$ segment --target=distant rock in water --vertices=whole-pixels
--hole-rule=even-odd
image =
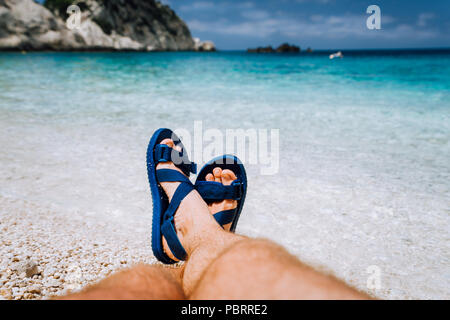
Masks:
[[[279,46],[276,50],[276,52],[281,53],[299,53],[300,51],[300,47],[294,45],[290,45],[287,43],[283,43],[283,44]]]
[[[252,53],[273,53],[276,51],[271,47],[273,46],[268,46],[266,47],[260,47],[252,49],[252,48],[247,49],[247,52]]]
[[[252,53],[299,53],[300,51],[300,47],[293,45],[289,45],[288,43],[284,43],[275,49],[271,46],[264,47],[252,48],[247,49],[247,52]]]
[[[216,51],[216,49],[215,44],[211,41],[202,41],[198,38],[194,38],[195,48],[196,51],[201,51],[201,52],[205,51],[208,52],[212,52]]]
[[[195,50],[195,44],[187,25],[166,5],[154,0],[89,0],[81,1],[59,0],[47,0],[45,7],[31,0],[0,0],[0,50],[121,50],[144,51],[162,51]],[[66,25],[67,14],[66,10],[74,2],[81,10],[80,27],[70,30]]]

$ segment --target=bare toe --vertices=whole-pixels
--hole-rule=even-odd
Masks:
[[[168,138],[163,140],[159,143],[161,144],[165,144],[172,148],[174,148],[175,145],[173,140]]]
[[[222,176],[222,169],[218,167],[217,167],[213,169],[213,174],[216,182],[221,182]]]
[[[225,185],[231,185],[232,182],[237,179],[237,178],[233,171],[227,169],[223,170],[219,167],[213,168],[213,174],[210,173],[205,177],[206,181],[212,181],[219,182]],[[213,215],[219,212],[233,209],[237,207],[237,201],[233,200],[222,200],[224,201],[210,203],[208,206],[210,211]],[[232,223],[230,223],[223,226],[224,229],[228,231],[230,230]]]
[[[232,182],[237,179],[237,178],[233,171],[229,170],[230,169],[226,169],[222,171],[222,183],[225,185],[231,185]]]

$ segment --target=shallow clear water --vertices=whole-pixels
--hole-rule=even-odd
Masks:
[[[96,216],[112,223],[125,223],[151,216],[151,201],[146,179],[145,153],[149,137],[158,127],[183,128],[193,132],[195,121],[201,120],[204,128],[280,129],[280,165],[278,174],[266,176],[260,174],[260,165],[248,165],[249,193],[237,231],[246,235],[268,237],[284,245],[294,254],[317,267],[330,271],[362,289],[386,298],[450,298],[450,219],[450,52],[429,54],[409,52],[360,53],[346,54],[343,60],[329,60],[326,54],[268,55],[223,52],[219,53],[38,53],[29,54],[0,53],[0,195],[55,206],[60,212]],[[366,286],[369,266],[377,266],[381,274],[381,289],[370,291]]]

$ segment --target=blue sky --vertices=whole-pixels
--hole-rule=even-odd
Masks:
[[[303,48],[310,47],[317,49],[419,48],[428,47],[450,47],[450,0],[384,0],[380,1],[346,0],[185,0],[162,0],[162,2],[169,5],[188,25],[194,37],[214,41],[219,49],[242,49],[269,44],[275,46],[283,42],[289,42],[297,44]],[[365,22],[369,16],[365,11],[370,4],[377,4],[381,10],[381,30],[368,30]]]
[[[160,0],[169,5],[188,25],[193,36],[205,40],[212,40],[220,50],[240,50],[252,47],[270,45],[276,46],[283,42],[289,42],[299,45],[303,48],[310,47],[314,49],[357,49],[450,47],[450,0],[281,0]],[[367,7],[374,4],[381,8],[381,30],[367,30],[366,21],[369,16],[366,12]]]

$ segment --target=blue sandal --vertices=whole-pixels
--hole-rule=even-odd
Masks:
[[[234,232],[242,210],[245,199],[247,188],[247,181],[245,168],[240,160],[236,156],[228,155],[224,155],[215,158],[208,162],[200,171],[196,179],[195,187],[206,203],[218,202],[226,199],[235,200],[237,201],[237,207],[234,209],[222,211],[213,215],[215,219],[222,227],[227,224],[232,223],[230,231]],[[222,169],[228,169],[234,172],[237,178],[231,185],[226,186],[219,182],[211,181],[205,181],[207,173],[212,173],[214,168],[219,167]]]
[[[164,236],[171,251],[176,258],[180,260],[185,260],[187,255],[176,233],[174,225],[174,216],[183,199],[194,189],[194,185],[190,182],[189,177],[190,173],[196,173],[196,164],[190,161],[178,136],[173,133],[170,129],[158,129],[153,135],[149,143],[147,151],[147,172],[152,196],[153,204],[152,235],[152,249],[155,256],[158,260],[166,264],[172,264],[177,262],[172,259],[164,252],[162,242],[162,236]],[[180,182],[169,204],[168,198],[160,184],[162,182]],[[157,164],[161,162],[170,162],[174,163],[185,175],[175,170],[169,169],[162,169],[156,170]],[[159,143],[166,138],[172,139],[176,146],[181,147],[181,152]]]

